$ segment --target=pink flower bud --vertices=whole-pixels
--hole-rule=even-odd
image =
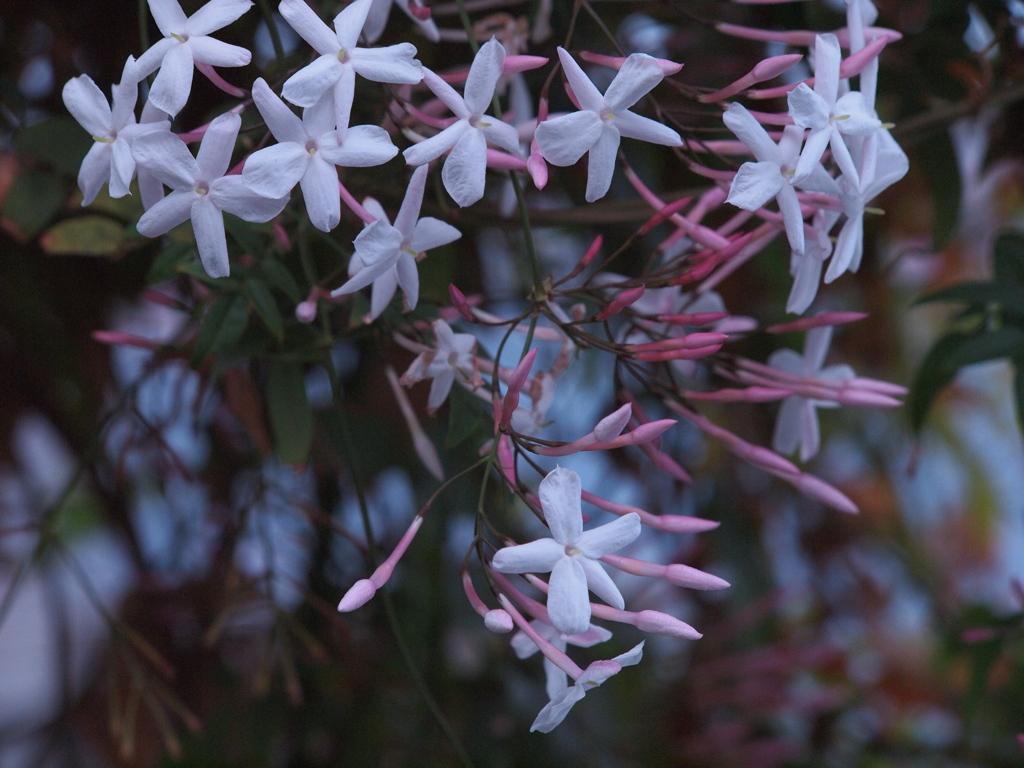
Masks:
[[[527,169],[530,174],[534,184],[537,189],[544,189],[549,179],[549,174],[547,164],[540,151],[536,139],[531,142],[531,150],[526,162]]]
[[[500,170],[527,170],[527,161],[521,158],[511,154],[488,148],[486,151],[486,164],[488,167]]]
[[[317,304],[316,300],[311,300],[307,299],[296,306],[295,313],[296,318],[299,322],[307,324],[312,323],[315,319],[317,315]]]
[[[602,321],[620,313],[624,309],[640,299],[645,294],[645,286],[642,285],[623,291],[602,310],[595,317],[595,321]]]
[[[682,564],[671,564],[666,567],[664,578],[671,583],[678,586],[705,591],[710,591],[728,588],[730,584],[725,580],[713,575]]]
[[[605,417],[598,422],[593,431],[594,436],[601,442],[607,442],[619,436],[631,418],[632,412],[631,405],[627,403],[608,416]]]
[[[411,15],[420,21],[425,21],[431,19],[431,12],[430,8],[423,5],[415,0],[411,0],[408,6],[409,11]]]
[[[372,599],[378,587],[369,579],[361,579],[354,584],[345,594],[339,603],[337,610],[340,612],[350,612],[359,608]]]
[[[660,635],[696,640],[704,636],[688,624],[670,615],[655,610],[644,610],[637,613],[633,625],[642,631]]]
[[[855,503],[835,487],[812,475],[802,473],[796,478],[792,479],[786,478],[804,495],[811,499],[819,501],[836,510],[850,514],[857,514],[859,510]]]
[[[549,60],[547,57],[517,54],[519,55],[509,55],[505,57],[502,67],[502,73],[506,75],[527,71],[539,68],[547,64]]]
[[[614,57],[585,51],[581,51],[578,56],[587,62],[606,66],[619,70],[626,61],[626,57]],[[671,76],[678,73],[682,69],[683,65],[666,59],[655,58],[661,69],[664,76]]]
[[[698,533],[712,530],[720,526],[720,522],[687,516],[679,515],[661,515],[654,516],[656,523],[652,523],[645,520],[646,524],[668,533],[677,534],[687,534]]]
[[[502,609],[494,609],[487,612],[484,617],[484,622],[485,626],[488,630],[497,634],[506,634],[514,629],[514,623],[512,618],[508,612]]]
[[[514,370],[509,379],[507,391],[503,401],[501,419],[499,423],[499,429],[504,430],[508,428],[511,418],[519,403],[520,394],[538,352],[538,348],[532,348],[521,360]]]
[[[465,319],[471,322],[475,321],[473,314],[465,295],[453,284],[449,284],[449,294],[453,305]]]

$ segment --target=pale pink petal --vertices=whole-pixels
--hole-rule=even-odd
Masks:
[[[628,651],[613,658],[611,661],[616,663],[623,667],[635,665],[639,663],[642,659],[645,640],[641,642]]]
[[[604,127],[598,139],[589,151],[588,166],[588,179],[585,198],[588,202],[594,202],[606,194],[610,186],[617,160],[617,152],[619,144],[619,133],[611,128]]]
[[[375,198],[368,197],[363,200],[362,204],[365,210],[371,214],[376,219],[388,224],[390,224],[390,220],[382,206]]]
[[[768,361],[769,366],[783,372],[799,376],[804,375],[804,357],[800,354],[791,349],[783,349],[777,350],[769,356]]]
[[[802,374],[814,376],[822,368],[829,349],[834,329],[830,325],[810,330],[807,334],[804,348]]]
[[[860,260],[863,249],[863,213],[852,217],[848,218],[841,228],[830,264],[825,276],[825,282],[830,283]]]
[[[200,197],[193,203],[191,213],[192,223],[199,255],[205,270],[213,278],[229,276],[230,270],[222,213],[208,195]]]
[[[383,164],[398,154],[398,148],[392,143],[387,131],[378,126],[365,125],[350,127],[346,132],[342,144],[333,146],[325,140],[318,153],[328,162],[345,167],[368,167]]]
[[[554,540],[565,546],[575,546],[582,533],[581,486],[579,474],[569,469],[556,467],[540,483],[538,493],[544,514],[545,521],[552,533]]]
[[[356,0],[344,8],[338,13],[333,22],[338,42],[343,49],[350,53],[356,46],[370,8],[372,0]]]
[[[836,102],[835,111],[836,116],[840,118],[835,123],[837,130],[847,135],[868,135],[881,128],[881,121],[868,108],[862,93],[855,91],[846,94]]]
[[[442,180],[446,189],[456,203],[462,207],[473,204],[483,197],[486,173],[486,140],[481,132],[473,128],[464,132],[450,152],[442,170]]]
[[[461,232],[451,225],[432,217],[426,217],[417,221],[412,235],[408,242],[410,249],[418,253],[426,251],[453,242],[461,237]]]
[[[64,86],[62,95],[65,106],[72,115],[93,138],[112,138],[115,131],[110,107],[106,98],[96,84],[86,75],[81,75],[68,81]]]
[[[796,253],[803,253],[805,245],[804,221],[800,203],[794,188],[787,183],[783,183],[777,194],[777,201],[784,220],[785,229],[790,246]]]
[[[148,4],[150,12],[157,26],[163,35],[167,37],[174,33],[179,33],[184,30],[187,19],[177,0],[149,0]]]
[[[338,78],[333,87],[334,119],[340,137],[347,131],[350,120],[352,105],[354,101],[355,87],[355,72],[350,64],[340,65]]]
[[[138,184],[142,203],[145,211],[151,208],[164,197],[164,187],[161,181],[149,171],[139,167],[137,171]]]
[[[380,316],[390,303],[396,291],[398,283],[396,267],[385,271],[373,280],[371,300],[370,320],[375,319]]]
[[[337,55],[340,45],[337,35],[320,18],[304,0],[282,0],[279,6],[279,11],[295,32],[316,50],[322,56],[329,55],[337,61]],[[287,94],[285,98],[295,103]]]
[[[575,703],[584,698],[586,691],[583,685],[574,685],[568,687],[558,696],[550,701],[540,712],[531,726],[530,732],[537,731],[543,733],[549,733],[563,721]]]
[[[840,73],[841,53],[839,41],[834,34],[822,34],[815,37],[813,66],[815,78],[814,91],[830,106],[836,103],[838,92]]]
[[[240,115],[230,112],[219,116],[210,123],[200,145],[196,158],[196,162],[199,170],[200,178],[208,181],[223,176],[230,164],[236,140],[241,124]]]
[[[605,107],[605,98],[571,56],[565,49],[558,47],[558,54],[562,67],[572,91],[583,110],[599,113]]]
[[[409,254],[402,251],[396,264],[396,273],[398,284],[404,293],[406,309],[414,310],[418,302],[419,288],[419,277],[415,259]]]
[[[338,174],[334,164],[313,157],[308,164],[305,173],[301,178],[300,185],[308,214],[312,224],[321,231],[328,232],[335,228],[340,221],[340,198],[338,184]]]
[[[137,137],[132,144],[132,152],[137,164],[145,168],[172,189],[191,189],[198,179],[199,169],[195,159],[186,146],[177,136],[169,132],[156,131]]]
[[[205,36],[234,22],[250,9],[253,4],[250,0],[210,0],[188,18],[186,29],[190,36],[190,40],[197,36]]]
[[[318,139],[324,135],[335,130],[337,123],[337,117],[336,102],[334,90],[328,88],[314,105],[304,109],[301,121],[301,129],[307,138]]]
[[[800,84],[788,94],[789,113],[796,125],[806,128],[821,129],[829,125],[830,113],[830,105],[823,98],[804,83]]]
[[[549,616],[554,626],[565,634],[575,634],[585,632],[589,625],[591,614],[586,575],[580,558],[563,555],[555,564],[551,572],[547,605]]]
[[[612,124],[617,129],[621,136],[666,146],[680,146],[682,142],[677,132],[662,123],[636,114],[627,110],[616,113]]]
[[[503,573],[543,573],[550,572],[560,560],[566,559],[563,545],[550,538],[545,538],[524,544],[501,548],[494,554],[491,564],[494,569]]]
[[[748,162],[741,166],[731,184],[727,202],[749,211],[755,211],[762,207],[777,194],[786,182],[782,176],[778,165],[771,162]]]
[[[351,54],[351,64],[355,71],[364,78],[377,82],[390,83],[413,84],[419,83],[424,77],[423,67],[416,58],[416,47],[409,43],[401,43],[383,48],[357,49]]]
[[[477,124],[477,128],[481,131],[488,142],[501,148],[513,154],[518,155],[520,150],[518,131],[510,125],[486,114]]]
[[[723,120],[729,129],[748,147],[759,161],[770,161],[780,165],[781,160],[778,149],[765,130],[749,112],[745,107],[738,103],[733,103],[723,115]]]
[[[111,197],[118,198],[129,194],[129,185],[134,174],[136,165],[128,142],[120,139],[113,142],[111,155],[110,178],[110,185],[109,192]]]
[[[811,304],[816,296],[820,284],[823,261],[811,254],[805,254],[799,258],[793,286],[787,301],[786,312],[793,314],[802,314]]]
[[[623,597],[611,578],[600,563],[588,558],[578,558],[585,574],[589,590],[610,606],[622,610],[625,605]]]
[[[112,145],[108,143],[94,142],[83,160],[77,179],[78,185],[83,195],[82,205],[89,205],[95,198],[102,187],[110,178]]]
[[[312,156],[300,145],[293,142],[285,142],[261,149],[254,153],[246,160],[242,176],[253,191],[263,196],[276,198],[286,196],[304,175]],[[335,196],[337,196],[337,185],[335,176]]]
[[[263,78],[258,78],[254,83],[252,89],[253,100],[272,134],[278,142],[293,142],[297,144],[304,144],[307,139],[302,120],[275,94]]]
[[[383,219],[378,220],[364,227],[354,241],[355,250],[364,265],[368,267],[383,263],[393,266],[401,249],[402,241],[401,233]]]
[[[566,166],[573,165],[597,142],[602,132],[602,121],[593,111],[582,111],[556,117],[545,121],[537,126],[535,136],[539,148],[544,159],[557,166]]]
[[[505,58],[505,48],[493,37],[480,47],[473,61],[464,88],[464,101],[470,113],[474,115],[481,115],[489,110],[497,83],[502,73],[502,69]]]
[[[141,79],[146,77],[160,68],[162,62],[168,51],[179,44],[177,40],[171,37],[167,36],[156,42],[141,56],[135,61],[135,67],[134,76]]]
[[[190,218],[192,206],[197,197],[194,191],[187,189],[173,192],[153,205],[140,219],[136,227],[138,232],[147,237],[156,237],[165,233],[175,226],[179,225]]]
[[[437,374],[433,379],[428,397],[428,410],[432,412],[437,410],[444,402],[448,396],[455,379],[455,373],[453,369],[449,368]]]
[[[403,155],[408,165],[419,166],[425,164],[439,157],[452,148],[470,128],[468,122],[460,120],[435,135],[404,150]]]
[[[611,522],[593,529],[583,532],[576,545],[588,558],[597,559],[607,554],[614,552],[633,541],[639,536],[641,529],[640,517],[634,511]]]
[[[402,234],[405,241],[409,242],[414,239],[413,235],[416,228],[423,198],[428,170],[427,165],[420,165],[413,173],[408,184],[401,206],[393,224]],[[423,248],[413,248],[418,251],[427,250]],[[450,328],[447,334],[451,335]]]
[[[194,37],[189,39],[188,45],[192,51],[194,60],[213,66],[232,67],[245,66],[251,62],[251,52],[245,48],[229,44],[211,37]]]
[[[609,109],[615,113],[628,109],[657,85],[664,78],[664,72],[657,60],[647,54],[635,53],[628,56],[605,93],[604,99]]]
[[[802,404],[800,415],[800,458],[804,463],[817,454],[820,447],[820,429],[818,419],[814,404],[806,400]]]
[[[461,95],[450,85],[429,69],[423,68],[423,82],[453,113],[462,120],[468,120],[471,116],[467,106]]]
[[[246,221],[257,223],[268,221],[281,212],[288,201],[288,197],[273,198],[262,196],[251,190],[240,174],[217,179],[211,184],[209,196],[217,207]]]
[[[326,54],[319,57],[311,63],[291,76],[284,84],[282,94],[285,99],[298,106],[311,107],[318,101],[327,89],[333,87],[347,67],[341,63],[335,54]],[[303,0],[295,0],[304,6]]]
[[[365,41],[369,43],[374,43],[380,38],[386,26],[390,13],[392,4],[392,0],[373,0],[363,25],[362,30],[362,34]]]
[[[172,116],[177,114],[184,106],[190,94],[194,68],[194,63],[190,45],[178,44],[171,48],[163,58],[160,68],[149,94],[149,100],[160,109]]]
[[[804,398],[794,396],[786,399],[780,408],[777,417],[772,442],[773,449],[778,453],[784,455],[789,455],[795,452],[800,443],[801,412],[804,402]]]
[[[801,184],[815,171],[824,152],[828,146],[832,131],[830,127],[818,130],[812,130],[809,134],[791,180],[793,184]]]

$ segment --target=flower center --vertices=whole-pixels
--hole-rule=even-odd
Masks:
[[[315,141],[311,140],[307,143],[306,148],[307,152],[311,155],[315,155],[317,152],[317,146]]]
[[[337,54],[337,57],[340,62],[344,63],[348,61],[349,57],[346,50],[344,48],[340,48]]]
[[[450,367],[457,368],[458,360],[458,354],[455,350],[449,353],[447,361]]]
[[[196,186],[194,190],[196,194],[201,195],[206,195],[209,191],[209,185],[205,182],[199,182]]]
[[[481,128],[490,127],[492,123],[482,120],[483,116],[474,116],[470,118],[470,125],[477,128]]]
[[[582,554],[581,550],[571,545],[567,545],[565,548],[565,554],[568,556],[573,556],[577,555]]]
[[[601,119],[605,121],[611,121],[615,119],[615,115],[613,111],[608,110],[600,114]]]

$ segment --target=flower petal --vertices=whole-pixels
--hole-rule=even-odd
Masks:
[[[355,239],[353,245],[363,264],[368,267],[383,263],[393,266],[401,250],[402,238],[401,233],[384,219],[380,219],[365,226]]]
[[[427,406],[429,412],[433,413],[442,405],[449,395],[450,391],[455,379],[455,371],[449,368],[437,374],[433,379],[429,393]]]
[[[333,88],[334,114],[334,120],[339,134],[343,135],[348,130],[351,114],[351,110],[355,93],[355,72],[350,64],[341,64],[339,72],[339,76]]]
[[[800,203],[794,188],[787,183],[783,183],[777,194],[777,201],[784,220],[784,225],[791,249],[796,252],[802,254],[805,246],[804,221]]]
[[[293,142],[283,142],[257,151],[246,160],[242,177],[253,191],[263,196],[276,198],[286,196],[305,174],[312,157],[302,146]]]
[[[366,18],[369,12],[372,0],[355,0],[340,11],[334,19],[333,24],[340,47],[349,52],[355,48],[360,34],[364,26]]]
[[[603,126],[601,134],[590,150],[588,161],[588,180],[585,197],[588,202],[594,202],[606,194],[610,186],[616,164],[619,141],[619,133],[613,129]]]
[[[800,83],[797,87],[792,90],[787,97],[790,115],[796,125],[806,128],[821,129],[829,125],[830,106],[823,98],[804,83]]]
[[[156,237],[163,234],[190,218],[193,204],[197,197],[194,191],[190,189],[173,192],[153,205],[140,219],[136,227],[138,232],[147,237]]]
[[[379,165],[388,161],[398,153],[398,148],[392,143],[387,131],[378,126],[364,125],[348,128],[341,144],[332,146],[326,139],[321,145],[320,154],[327,162],[345,167],[367,167]]]
[[[418,253],[426,251],[453,242],[461,237],[461,232],[452,225],[432,217],[425,217],[416,222],[412,236],[408,242],[410,249]]]
[[[234,175],[217,179],[211,184],[209,196],[217,207],[246,221],[259,223],[268,221],[281,212],[288,201],[288,197],[271,198],[256,193],[249,187],[241,175]]]
[[[334,90],[328,88],[313,106],[304,109],[301,121],[301,128],[305,138],[318,139],[329,133],[334,133],[337,125],[337,115],[336,102]]]
[[[337,61],[337,55],[340,45],[337,35],[328,25],[324,23],[312,8],[303,0],[282,0],[279,6],[279,12],[296,32],[322,56],[329,55]],[[293,100],[286,95],[289,101]]]
[[[478,201],[483,197],[486,173],[486,139],[479,130],[471,129],[464,132],[450,152],[442,170],[442,180],[446,189],[458,205],[465,207]]]
[[[341,76],[346,66],[342,64],[334,54],[326,54],[319,57],[308,65],[291,76],[284,84],[282,94],[285,99],[298,106],[311,107],[319,100],[325,91],[333,86]],[[297,0],[300,4],[305,5],[304,0]]]
[[[362,30],[363,39],[368,43],[374,43],[380,38],[386,26],[390,13],[392,5],[392,0],[373,0],[363,25]]]
[[[158,28],[165,37],[169,36],[173,33],[179,33],[183,31],[187,22],[187,18],[177,0],[149,0],[148,4],[150,12]]]
[[[835,104],[837,99],[840,75],[841,51],[838,39],[834,34],[824,34],[815,36],[814,47],[814,58],[813,62],[815,79],[814,90],[825,102],[830,107]]]
[[[804,401],[803,397],[793,396],[785,399],[778,413],[772,440],[773,450],[782,455],[790,455],[796,450],[800,443],[801,412]]]
[[[313,158],[308,163],[300,184],[307,212],[313,225],[322,231],[328,232],[335,228],[340,221],[340,201],[337,170],[334,165],[325,160]]]
[[[588,558],[579,558],[585,573],[589,590],[599,597],[610,606],[622,610],[625,604],[622,595],[608,574],[600,563]]]
[[[553,567],[549,581],[549,591],[547,605],[549,616],[554,626],[565,634],[576,634],[585,632],[589,625],[591,613],[586,574],[580,558],[563,555]]]
[[[410,310],[415,309],[418,302],[419,286],[419,277],[415,259],[410,254],[403,252],[396,263],[396,273],[398,284],[403,291],[406,309]]]
[[[503,45],[493,37],[476,52],[464,88],[464,101],[470,113],[474,115],[481,115],[490,108],[497,82],[501,75],[506,54]]]
[[[411,246],[423,199],[428,169],[427,165],[420,165],[413,173],[408,184],[401,206],[396,216],[394,225],[401,233],[405,242]],[[425,247],[413,250],[419,251],[428,249]],[[451,335],[450,328],[447,335]]]
[[[564,546],[549,537],[524,544],[505,547],[495,552],[491,562],[492,567],[496,570],[503,573],[543,573],[550,572],[560,560],[565,559]]]
[[[641,529],[640,517],[632,512],[611,522],[584,532],[579,538],[576,546],[589,558],[597,559],[607,554],[614,552],[633,541],[639,536]]]
[[[536,129],[535,136],[539,148],[545,160],[557,166],[569,166],[577,162],[600,138],[603,128],[602,120],[592,111],[581,111],[560,116],[541,122]]]
[[[576,546],[582,534],[581,486],[580,476],[575,472],[564,467],[555,467],[540,483],[538,493],[542,507],[545,521],[552,533],[554,540],[565,546]]]
[[[230,164],[242,118],[237,114],[229,112],[216,117],[209,125],[202,139],[196,158],[200,178],[209,182],[224,175]]]
[[[77,179],[78,185],[83,195],[82,205],[89,205],[95,198],[102,187],[110,178],[112,145],[108,143],[94,142],[82,162]]]
[[[160,68],[149,94],[149,101],[169,115],[175,115],[182,109],[189,98],[193,76],[194,64],[191,48],[183,43],[172,46],[163,58]]]
[[[423,68],[423,83],[461,120],[468,120],[471,116],[468,108],[464,100],[453,87],[429,69]]]
[[[422,65],[416,58],[416,47],[409,43],[401,43],[381,48],[358,48],[351,53],[350,58],[353,69],[364,78],[377,82],[390,83],[415,84],[423,80],[424,72]]]
[[[292,142],[302,145],[308,138],[303,126],[303,122],[273,91],[263,78],[259,78],[253,84],[252,93],[253,100],[272,134],[278,142]]]
[[[621,136],[666,146],[680,146],[682,142],[678,132],[661,123],[626,110],[615,113],[613,124]]]
[[[778,194],[783,185],[789,186],[782,176],[778,165],[772,162],[747,162],[741,166],[731,184],[727,202],[749,211],[755,211],[762,207],[773,197]]]
[[[543,666],[545,673],[545,690],[549,700],[557,699],[568,686],[568,677],[567,673],[547,658],[545,657],[543,661]]]
[[[251,62],[252,55],[250,51],[243,47],[226,43],[211,37],[201,36],[189,38],[188,45],[192,51],[194,60],[214,66],[231,67],[238,67],[247,65]]]
[[[80,125],[94,138],[112,138],[115,132],[110,106],[104,94],[88,75],[81,75],[68,81],[63,88],[62,95],[65,106]]]
[[[111,197],[118,198],[129,194],[129,185],[135,173],[135,163],[129,143],[124,140],[120,139],[113,142],[111,156],[109,191]]]
[[[143,207],[147,211],[151,208],[164,197],[164,187],[161,181],[155,176],[144,168],[137,167],[138,186]]]
[[[504,149],[513,154],[518,155],[520,151],[519,136],[517,129],[498,119],[485,114],[477,126],[488,142]]]
[[[191,212],[192,223],[199,255],[206,272],[213,278],[229,276],[230,271],[223,219],[223,214],[208,196],[202,196],[194,202]]]
[[[370,320],[374,320],[381,315],[390,303],[396,291],[398,282],[396,268],[392,267],[378,275],[373,281],[371,296]]]
[[[209,0],[187,19],[186,30],[190,36],[190,40],[197,36],[205,36],[234,22],[250,9],[254,4],[249,0]]]
[[[611,83],[606,90],[604,98],[608,108],[617,114],[621,110],[627,110],[661,82],[664,77],[664,73],[656,59],[644,53],[633,53],[627,58]]]
[[[723,115],[723,120],[728,128],[750,149],[758,161],[769,161],[781,165],[781,159],[778,148],[763,128],[744,106],[738,103],[733,103]]]
[[[818,453],[820,446],[820,428],[816,410],[813,403],[807,399],[803,401],[800,413],[800,460],[805,462],[812,458]]]
[[[138,137],[132,143],[132,153],[137,164],[145,168],[172,189],[192,189],[198,178],[199,172],[198,164],[184,143],[175,135],[169,132],[155,131]]]
[[[605,107],[605,98],[568,52],[563,48],[559,46],[558,51],[559,58],[568,83],[582,109],[596,113],[600,112]]]
[[[584,698],[586,691],[585,687],[581,685],[573,685],[564,689],[564,691],[542,708],[530,728],[531,732],[538,731],[544,733],[549,733],[563,721],[575,703]]]

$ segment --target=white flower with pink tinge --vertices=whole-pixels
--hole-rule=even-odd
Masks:
[[[505,573],[551,573],[547,608],[552,623],[559,631],[569,635],[585,633],[589,627],[591,611],[588,589],[617,609],[624,609],[624,601],[621,594],[598,560],[632,542],[638,537],[641,529],[640,517],[635,513],[629,513],[612,522],[586,532],[582,531],[581,484],[578,473],[558,466],[541,481],[538,491],[546,522],[553,536],[525,544],[506,547],[496,552],[491,563],[495,570]]]

